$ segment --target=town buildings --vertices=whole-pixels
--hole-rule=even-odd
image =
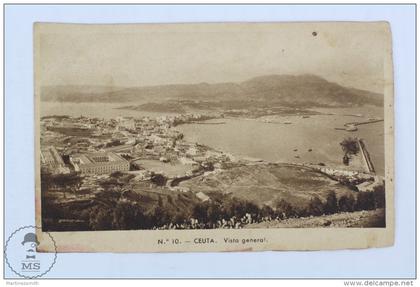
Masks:
[[[62,158],[59,154],[55,147],[51,146],[41,150],[41,166],[48,169],[50,172],[57,173],[66,173],[70,172],[68,168],[66,167],[64,162]]]
[[[135,120],[133,118],[129,117],[117,117],[117,121],[118,125],[117,124],[117,129],[128,130],[135,130],[136,128],[135,124]]]
[[[81,154],[77,154],[70,157],[70,160],[73,165],[76,172],[80,172],[86,174],[101,174],[110,173],[118,171],[129,171],[130,166],[129,162],[120,156],[115,153],[111,152],[95,152],[97,153]]]

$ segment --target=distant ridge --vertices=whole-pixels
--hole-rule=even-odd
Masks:
[[[80,86],[49,86],[41,88],[41,100],[56,102],[95,102],[118,103],[145,101],[156,102],[170,100],[233,101],[262,101],[275,104],[289,106],[338,107],[345,107],[369,105],[383,106],[383,95],[359,89],[345,87],[326,80],[316,75],[305,74],[296,76],[292,75],[269,75],[256,77],[240,83],[222,83],[210,84],[206,83],[192,84],[181,84],[126,88],[120,87]]]

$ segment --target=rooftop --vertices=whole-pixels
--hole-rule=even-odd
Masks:
[[[73,160],[78,161],[80,165],[110,162],[126,161],[126,160],[117,154],[116,154],[112,152],[96,152],[98,153],[78,154],[73,156]]]

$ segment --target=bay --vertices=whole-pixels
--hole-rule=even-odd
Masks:
[[[334,129],[343,128],[345,123],[352,122],[361,122],[373,117],[381,117],[383,109],[373,108],[364,110],[358,109],[322,109],[322,112],[333,113],[328,115],[318,115],[307,117],[298,116],[270,117],[254,119],[243,119],[235,118],[223,119],[224,124],[211,124],[221,122],[220,119],[207,121],[203,123],[182,125],[177,127],[184,135],[187,141],[196,142],[238,156],[262,159],[270,162],[323,163],[336,167],[343,168],[342,163],[343,152],[339,143],[346,137],[358,137],[363,139],[369,152],[377,173],[383,176],[384,172],[384,123],[380,122],[358,126],[358,130],[354,132]]]

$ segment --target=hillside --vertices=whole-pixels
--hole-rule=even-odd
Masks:
[[[262,164],[260,165],[248,165],[236,167],[213,174],[197,177],[187,181],[182,182],[179,186],[186,187],[194,193],[202,192],[212,197],[218,194],[229,194],[233,197],[251,201],[260,206],[266,205],[274,207],[275,203],[283,199],[297,207],[305,207],[314,196],[319,197],[322,201],[326,200],[327,194],[331,191],[335,191],[338,197],[345,195],[349,195],[354,193],[351,189],[313,170],[297,166],[285,164]]]
[[[41,89],[41,100],[46,101],[81,102],[107,102],[124,103],[145,101],[160,102],[171,100],[184,101],[186,100],[224,102],[260,101],[266,103],[272,103],[277,105],[307,107],[345,107],[367,105],[374,105],[379,106],[383,105],[383,95],[357,89],[344,87],[313,75],[301,75],[297,76],[285,75],[269,75],[254,78],[240,83],[226,83],[210,84],[206,83],[152,86],[148,87],[133,87],[129,88],[115,87],[83,86],[49,86]]]
[[[291,218],[283,220],[250,224],[245,227],[247,228],[314,228],[325,227],[338,228],[353,227],[357,228],[366,227],[385,227],[385,210],[381,208],[375,210],[338,213],[336,214],[302,218]]]

